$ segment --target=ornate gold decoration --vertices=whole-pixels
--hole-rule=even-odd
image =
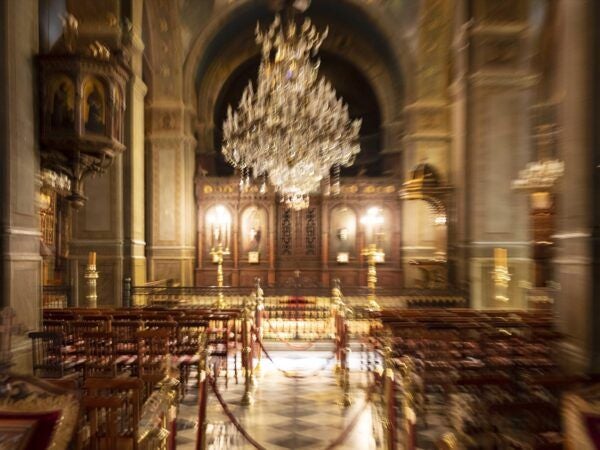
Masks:
[[[79,403],[74,395],[68,393],[62,394],[55,394],[50,390],[55,388],[36,379],[26,382],[27,378],[15,376],[15,379],[0,379],[0,385],[4,387],[0,392],[0,411],[9,412],[38,413],[48,411],[60,411],[61,416],[54,430],[48,450],[65,450],[69,448],[70,442],[75,431],[79,415]],[[43,390],[47,387],[48,391]]]
[[[70,193],[68,198],[76,209],[85,203],[86,198],[83,194],[83,179],[91,173],[102,173],[111,165],[116,155],[125,150],[123,142],[125,100],[125,85],[129,76],[129,53],[124,44],[119,51],[111,52],[104,43],[97,41],[90,43],[78,40],[78,23],[74,16],[68,15],[63,18],[63,36],[50,53],[38,56],[41,116],[40,133],[42,167],[68,177],[70,181]]]

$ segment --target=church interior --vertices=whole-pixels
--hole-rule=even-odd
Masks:
[[[600,450],[600,40],[600,2],[595,0],[3,0],[0,7],[0,449],[105,450],[351,449],[362,450]]]

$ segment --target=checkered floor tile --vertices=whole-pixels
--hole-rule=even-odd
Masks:
[[[324,449],[341,434],[356,415],[360,415],[354,428],[337,449],[367,450],[381,448],[381,443],[376,440],[370,406],[364,407],[366,378],[358,355],[353,355],[351,362],[351,396],[354,402],[347,409],[342,406],[343,393],[333,373],[334,364],[329,351],[275,351],[271,354],[275,364],[263,358],[253,391],[254,403],[248,407],[241,406],[240,401],[245,390],[241,374],[237,385],[232,377],[226,389],[223,376],[218,383],[219,389],[231,410],[251,436],[267,450],[300,449]],[[208,408],[207,442],[209,450],[244,450],[252,448],[228,421],[216,399],[211,392]],[[195,449],[197,430],[197,395],[192,386],[182,403],[178,417],[177,448],[187,450]]]

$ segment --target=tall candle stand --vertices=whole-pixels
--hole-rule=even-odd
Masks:
[[[509,302],[508,289],[511,276],[508,271],[507,254],[506,249],[496,248],[494,251],[494,269],[492,273],[492,277],[494,285],[495,297],[496,301]]]
[[[224,278],[223,273],[223,257],[230,254],[229,249],[223,247],[222,243],[219,242],[216,248],[213,248],[210,253],[213,258],[213,262],[217,263],[217,278],[218,296],[216,304],[216,309],[222,309],[226,307],[223,294],[222,290]]]
[[[95,252],[91,252],[88,259],[88,264],[85,271],[84,276],[86,283],[87,288],[86,301],[86,307],[91,308],[97,308],[97,280],[99,277],[98,271],[96,269],[96,256]]]
[[[368,269],[367,277],[368,295],[368,306],[371,311],[380,311],[382,307],[377,303],[376,294],[377,277],[376,268],[377,261],[381,259],[383,252],[377,248],[377,244],[369,244],[367,248],[363,249],[362,255],[367,257]]]
[[[509,302],[508,289],[509,283],[511,279],[511,276],[508,271],[508,267],[504,266],[496,266],[492,273],[493,283],[494,281],[495,299],[498,301],[505,302]]]

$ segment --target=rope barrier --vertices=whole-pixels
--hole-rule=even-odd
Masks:
[[[302,351],[307,350],[311,348],[316,344],[316,340],[307,342],[309,344],[305,346],[295,345],[280,336],[280,332],[274,329],[269,320],[265,318],[265,321],[269,327],[270,331],[274,333],[275,333],[277,339],[281,341],[292,349]]]
[[[329,362],[333,360],[336,356],[334,351],[331,356],[325,360],[324,365],[318,369],[305,375],[291,374],[287,371],[278,367],[277,366],[273,359],[265,348],[261,340],[257,336],[257,341],[261,349],[265,355],[271,362],[275,367],[275,368],[288,378],[301,379],[311,377],[316,375],[325,369],[329,363]]]
[[[373,386],[369,386],[369,388],[367,389],[365,402],[358,412],[356,412],[352,419],[336,439],[331,442],[324,450],[331,450],[340,445],[347,439],[357,425],[359,419],[363,414],[373,399],[371,397],[373,389]]]
[[[243,427],[233,413],[232,413],[217,387],[215,379],[209,374],[209,380],[212,390],[220,404],[224,412],[230,421],[235,427],[250,444],[258,450],[266,450],[266,448],[261,445],[249,435],[249,434]]]
[[[217,386],[217,381],[212,375],[208,374],[208,378],[209,384],[223,411],[229,420],[246,440],[251,445],[258,450],[266,450],[266,448],[259,443],[250,435],[231,411],[227,403],[222,396]],[[365,402],[359,410],[354,415],[352,419],[348,424],[341,432],[336,439],[329,443],[325,450],[332,450],[346,441],[348,437],[353,431],[357,424],[360,418],[367,409],[372,400],[372,394],[375,386],[371,383],[366,392]],[[296,375],[289,377],[294,378],[303,378],[314,375],[324,369],[331,360],[335,357],[335,353],[326,360],[325,366],[313,374],[300,377]],[[273,360],[264,347],[261,341],[257,339],[262,350],[270,361],[275,365]],[[285,370],[277,368],[280,371],[287,375]]]

